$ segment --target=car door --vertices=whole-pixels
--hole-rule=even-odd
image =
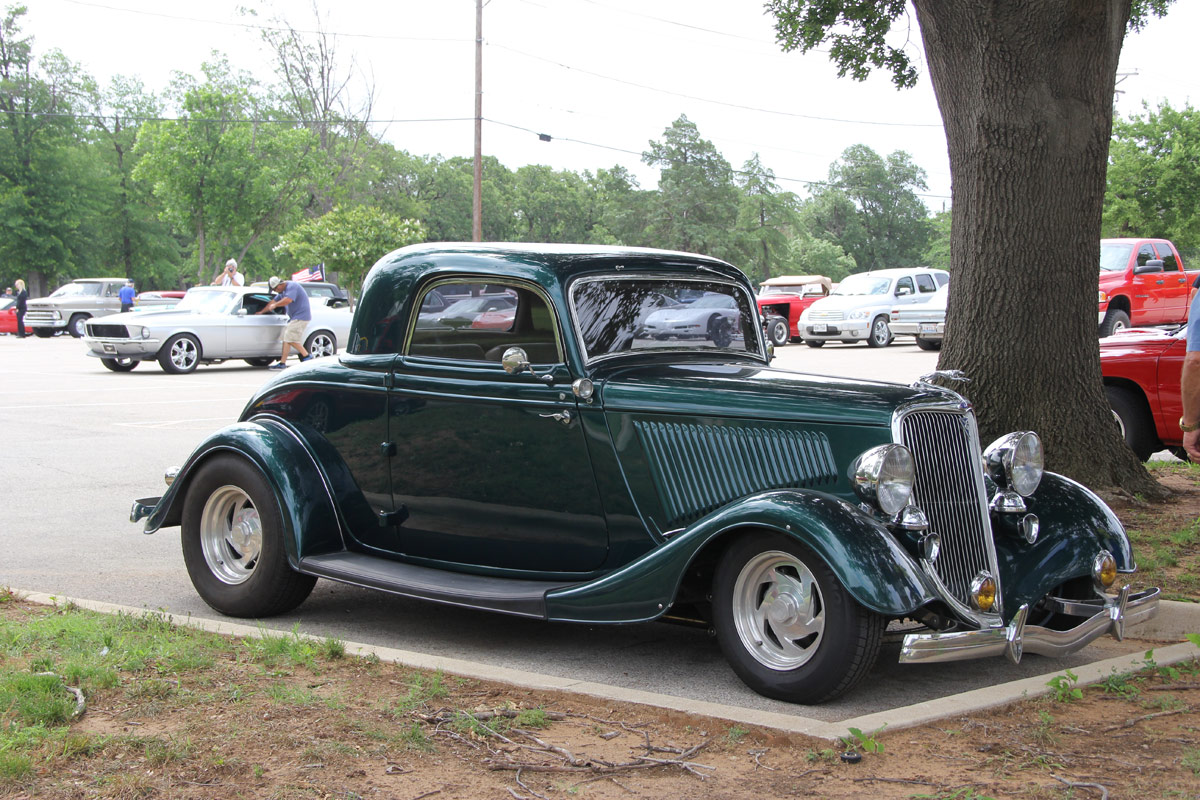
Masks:
[[[1163,260],[1162,287],[1162,294],[1164,298],[1164,322],[1169,323],[1186,320],[1191,288],[1171,244],[1164,242],[1155,242],[1154,246],[1158,259]]]
[[[1138,268],[1145,268],[1150,261],[1158,258],[1151,243],[1143,243],[1136,252],[1131,283],[1131,294],[1132,320],[1135,325],[1152,325],[1161,324],[1168,318],[1167,307],[1162,295],[1165,279],[1161,269],[1138,274]]]
[[[409,557],[501,569],[555,573],[579,573],[597,569],[606,558],[608,543],[606,526],[558,328],[547,298],[532,286],[510,285],[517,298],[517,313],[509,330],[469,328],[451,329],[410,328],[410,340],[392,375],[389,440],[395,452],[391,465],[393,504],[407,515],[396,529],[395,551]],[[526,351],[536,372],[507,373],[499,361],[505,351],[515,345]]]
[[[914,276],[907,275],[897,278],[893,287],[893,294],[892,303],[904,306],[927,300],[930,295],[918,295],[914,280]]]
[[[278,356],[281,350],[281,336],[287,322],[286,311],[282,308],[263,314],[257,314],[274,296],[268,292],[255,292],[243,295],[231,312],[226,324],[226,338],[228,356],[240,358]],[[246,314],[240,314],[238,310],[244,310]]]

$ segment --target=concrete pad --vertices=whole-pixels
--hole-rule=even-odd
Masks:
[[[346,641],[346,653],[358,656],[374,656],[383,661],[413,668],[442,671],[466,677],[508,683],[528,689],[574,692],[603,699],[646,705],[832,740],[847,735],[851,727],[866,731],[901,729],[939,720],[952,718],[1050,693],[1049,681],[1063,672],[1057,671],[832,723],[803,716],[740,707],[507,668],[479,662]],[[1155,663],[1166,666],[1200,657],[1200,648],[1190,642],[1180,643],[1190,633],[1200,633],[1200,604],[1161,601],[1157,616],[1131,630],[1153,650]],[[286,630],[197,617],[168,615],[173,623],[223,635],[249,637],[295,635],[315,639],[322,638]],[[1081,686],[1101,682],[1114,673],[1131,672],[1144,667],[1144,654],[1137,653],[1107,659],[1072,668]],[[30,602],[47,605],[72,604],[96,612],[141,616],[151,612],[142,608],[12,589],[18,596]]]

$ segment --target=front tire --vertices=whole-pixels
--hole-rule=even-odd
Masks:
[[[1113,411],[1125,442],[1141,461],[1145,461],[1155,452],[1161,448],[1161,443],[1156,433],[1149,408],[1143,396],[1139,393],[1125,387],[1109,385],[1105,387],[1105,394]]]
[[[723,317],[717,316],[713,316],[709,321],[707,338],[713,342],[716,347],[723,348],[728,347],[731,343],[733,339],[733,335],[729,321]]]
[[[266,367],[278,359],[271,357],[255,357],[253,358],[247,358],[243,360],[252,367]]]
[[[792,538],[774,533],[760,533],[738,539],[723,555],[713,581],[713,619],[718,642],[732,668],[749,687],[766,696],[795,703],[816,704],[838,697],[856,685],[872,667],[880,650],[885,618],[860,606],[847,592],[829,566],[812,551]]]
[[[102,364],[108,369],[115,372],[129,372],[136,368],[140,362],[136,360],[126,357],[119,358],[104,358],[100,359]]]
[[[31,328],[33,334],[39,338],[51,338],[55,332],[53,329],[41,328]]]
[[[1129,315],[1123,310],[1110,308],[1100,326],[1099,331],[1099,335],[1101,338],[1110,336],[1122,330],[1128,329],[1131,324]]]
[[[305,343],[305,349],[313,358],[329,356],[335,355],[337,351],[336,339],[333,333],[326,331],[318,331],[309,336]]]
[[[867,345],[873,348],[879,348],[888,346],[892,339],[891,333],[886,318],[882,315],[875,318],[872,323],[870,331],[867,338]]]
[[[182,515],[182,544],[185,563],[194,586],[205,603],[223,614],[240,617],[267,617],[287,612],[301,604],[312,591],[316,578],[295,572],[288,563],[284,546],[284,526],[274,492],[262,474],[243,458],[231,455],[219,455],[204,463],[188,487]]]
[[[163,370],[173,374],[185,374],[194,371],[198,365],[200,358],[200,347],[198,341],[189,334],[177,334],[169,339],[159,352],[158,360]]]
[[[790,341],[789,328],[788,321],[782,318],[776,317],[769,322],[767,327],[768,337],[771,342],[777,347],[783,346]]]
[[[813,340],[804,340],[806,345],[813,348],[819,348],[825,345],[825,341],[821,340]]]
[[[942,339],[928,339],[920,337],[916,337],[916,343],[919,348],[926,351],[940,351],[942,347]]]
[[[71,317],[67,327],[68,331],[73,338],[81,338],[86,335],[86,323],[90,316],[86,314],[76,314]]]

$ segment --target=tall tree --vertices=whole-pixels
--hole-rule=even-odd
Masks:
[[[1169,238],[1185,253],[1200,253],[1200,112],[1190,106],[1177,110],[1164,102],[1156,110],[1144,109],[1144,115],[1115,121],[1108,170],[1102,230],[1106,236],[1153,236]]]
[[[951,282],[947,327],[954,331],[941,350],[940,367],[963,369],[972,381],[960,388],[973,402],[985,438],[1016,429],[1034,429],[1045,439],[1048,465],[1086,483],[1149,492],[1162,491],[1121,440],[1102,391],[1095,323],[1095,279],[1116,70],[1127,26],[1141,23],[1149,9],[1161,14],[1171,0],[1141,0],[1131,13],[1131,0],[1031,0],[1018,4],[1002,0],[913,0],[930,76],[945,126],[952,178]],[[784,48],[808,50],[832,39],[831,56],[841,72],[861,79],[875,66],[890,71],[898,87],[913,86],[917,73],[907,53],[889,43],[891,24],[907,11],[905,0],[768,0]]]
[[[514,176],[513,206],[511,210],[515,218],[516,236],[521,241],[540,242],[587,242],[594,222],[595,205],[591,196],[592,190],[585,180],[576,173],[568,171],[557,171],[543,165],[527,165],[518,169]]]
[[[829,167],[830,186],[826,190],[839,191],[849,198],[857,210],[862,239],[843,242],[843,246],[855,259],[860,269],[868,270],[920,265],[922,253],[929,237],[928,211],[915,190],[927,188],[924,170],[917,166],[904,151],[893,152],[885,160],[866,145],[856,144],[846,149],[839,160]]]
[[[774,172],[763,166],[756,152],[745,163],[738,176],[738,183],[742,193],[737,216],[737,230],[745,235],[747,262],[743,265],[753,280],[761,280],[778,273],[774,269],[786,260],[788,249],[788,233],[794,231],[798,218],[796,211],[797,201],[794,194],[782,191],[776,182]]]
[[[647,228],[652,192],[641,189],[635,176],[625,167],[616,165],[610,169],[600,168],[593,174],[585,172],[584,177],[590,186],[596,207],[597,222],[592,228],[589,241],[594,243],[630,246],[643,246],[648,244]]]
[[[816,237],[806,231],[801,230],[798,235],[789,241],[787,251],[781,264],[773,271],[771,275],[824,275],[836,283],[858,269],[854,260],[836,243]]]
[[[205,79],[202,83],[189,76],[178,76],[176,83],[182,118],[176,121],[147,123],[138,134],[137,152],[141,158],[133,173],[136,179],[150,181],[168,219],[196,236],[196,277],[202,281],[229,255],[242,260],[248,250],[264,237],[277,235],[295,223],[312,186],[321,180],[322,160],[314,133],[281,119],[262,95],[255,95],[255,84],[247,75],[235,73],[224,59],[203,65]]]
[[[338,208],[320,217],[305,220],[279,239],[277,249],[290,254],[298,265],[313,266],[323,262],[327,270],[337,272],[339,281],[348,288],[359,286],[371,266],[382,256],[395,249],[425,240],[426,232],[423,225],[415,220],[396,217],[372,208],[360,206],[346,209]]]
[[[731,166],[710,141],[702,139],[696,125],[682,115],[664,133],[662,141],[651,141],[649,150],[643,153],[642,160],[649,165],[661,167],[658,192],[652,204],[649,231],[650,245],[702,253],[728,260],[736,260],[738,243],[734,234],[739,197]]]

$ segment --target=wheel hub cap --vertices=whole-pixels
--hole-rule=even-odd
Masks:
[[[825,619],[822,597],[814,575],[805,564],[792,555],[779,551],[769,551],[751,559],[740,572],[734,587],[732,612],[735,626],[745,649],[759,662],[773,669],[790,670],[806,664],[816,653],[823,639]]]
[[[215,577],[225,583],[233,585],[240,584],[251,577],[257,565],[262,548],[263,538],[261,519],[249,496],[240,487],[228,485],[217,489],[210,495],[201,514],[200,527],[201,548],[207,565]]]

